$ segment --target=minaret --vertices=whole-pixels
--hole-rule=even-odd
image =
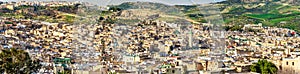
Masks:
[[[193,34],[192,30],[190,30],[189,35],[189,46],[191,49],[193,45],[192,42],[193,38],[192,40]]]

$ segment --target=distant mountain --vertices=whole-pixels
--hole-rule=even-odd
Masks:
[[[172,14],[177,14],[182,12],[177,8],[174,6],[167,5],[159,3],[145,2],[125,2],[127,3],[123,3],[119,5],[113,6],[111,7],[117,7],[123,9],[121,10],[136,9],[147,9],[156,10],[167,13]]]
[[[300,1],[300,0],[226,0],[228,1],[224,1],[220,3],[231,3],[235,4],[238,3],[236,4],[245,3],[256,3],[269,2],[275,2],[286,3],[290,4],[299,5]]]
[[[116,6],[122,9],[126,9],[124,10],[129,9],[142,9],[146,8],[155,9],[159,8],[160,10],[162,8],[173,7],[171,6],[159,3],[145,2],[127,2],[123,3],[119,5]]]
[[[176,6],[163,4],[162,3],[144,2],[126,2],[119,5],[113,5],[108,7],[120,9],[122,10],[117,14],[120,16],[116,17],[119,19],[118,23],[122,23],[126,22],[126,24],[131,24],[141,21],[148,19],[146,20],[156,20],[168,22],[184,24],[192,22],[197,22],[190,19],[186,17],[185,13],[180,8]]]

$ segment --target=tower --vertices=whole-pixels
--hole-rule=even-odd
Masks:
[[[192,40],[193,34],[192,30],[190,30],[189,35],[189,47],[192,48],[193,44],[192,45],[193,38]]]

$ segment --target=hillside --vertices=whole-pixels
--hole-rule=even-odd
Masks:
[[[251,3],[257,3],[270,2],[274,2],[283,3],[295,5],[299,5],[300,1],[300,0],[228,0],[221,3],[223,3],[237,4],[244,3],[244,4]]]
[[[14,9],[12,10],[5,8],[1,8],[0,11],[0,16],[5,17],[10,17],[20,19],[29,19],[40,20],[50,22],[59,22],[70,23],[74,22],[75,15],[77,11],[78,7],[78,5],[68,6],[49,7],[41,6],[30,6],[22,5],[20,6],[14,7]]]
[[[254,24],[261,23],[265,26],[279,27],[292,29],[297,31],[300,32],[300,22],[296,22],[300,20],[300,6],[298,5],[300,1],[298,0],[246,0],[228,0],[222,2],[214,3],[209,7],[213,7],[218,8],[224,20],[225,24],[228,26],[242,26],[246,24]],[[204,8],[199,5],[193,5],[187,6],[179,5],[175,7],[177,7],[182,9],[186,16],[187,16],[196,21],[202,22],[206,22],[205,18],[207,18],[208,17],[206,13],[201,13],[204,11],[209,11],[207,10],[202,10],[200,9]],[[218,11],[218,10],[212,9],[210,10],[213,10]]]
[[[128,24],[134,24],[140,22],[138,21],[149,20],[157,20],[169,22],[174,23],[182,24],[186,24],[191,22],[196,23],[200,23],[198,22],[193,20],[185,16],[185,13],[180,10],[180,9],[175,6],[171,6],[159,3],[143,2],[127,2],[119,5],[111,6],[109,7],[113,8],[117,8],[122,10],[119,12],[119,16],[117,16],[118,20],[117,19],[117,23]]]
[[[116,7],[123,9],[121,10],[136,9],[146,9],[155,10],[170,14],[171,15],[176,15],[180,16],[182,12],[177,8],[176,7],[163,4],[159,3],[145,2],[125,2],[127,3],[123,3],[119,5],[115,6]]]
[[[113,7],[116,7],[120,8],[124,11],[127,11],[131,9],[135,9],[135,11],[142,12],[143,12],[143,8],[144,9],[148,9],[152,11],[147,11],[148,16],[149,15],[153,15],[150,13],[157,14],[167,15],[178,16],[182,17],[185,19],[192,20],[198,22],[202,22],[204,23],[208,21],[207,19],[211,19],[209,15],[207,13],[203,13],[203,11],[209,11],[220,12],[222,16],[221,16],[224,20],[225,24],[229,26],[241,26],[247,24],[254,24],[261,23],[265,26],[269,26],[287,28],[295,30],[299,32],[300,32],[300,22],[296,22],[300,19],[300,6],[298,5],[300,1],[298,0],[227,0],[229,1],[225,1],[217,3],[211,4],[213,5],[209,7],[214,7],[214,9],[206,9],[204,10],[202,9],[207,7],[201,7],[201,5],[179,5],[171,6],[158,3],[142,2],[127,2]],[[158,18],[161,19],[174,19],[172,18]],[[142,11],[138,11],[140,8]],[[210,13],[212,12],[207,12]]]
[[[296,21],[300,19],[300,6],[298,5],[291,4],[287,4],[283,2],[275,1],[269,1],[267,2],[261,2],[243,3],[239,3],[231,4],[228,2],[221,2],[214,5],[219,6],[220,6],[221,10],[222,13],[226,23],[232,25],[232,24],[241,25],[249,23],[263,23],[264,26],[270,26],[287,28],[295,30],[299,32],[300,32],[300,23]]]

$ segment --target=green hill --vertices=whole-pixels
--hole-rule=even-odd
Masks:
[[[300,22],[296,22],[300,19],[300,8],[299,4],[300,0],[228,0],[223,2],[213,3],[212,6],[218,8],[224,20],[226,25],[237,25],[254,24],[261,23],[265,26],[279,27],[292,29],[297,31],[300,32]],[[199,22],[207,22],[206,18],[210,16],[201,12],[204,11],[208,11],[206,10],[201,10],[199,7],[202,5],[179,5],[171,6],[158,3],[144,2],[129,2],[114,6],[124,10],[133,9],[149,9],[162,11],[169,14],[172,13],[171,15],[177,14],[178,15],[183,15],[187,17],[192,20]]]
[[[268,26],[270,26],[279,27],[292,29],[297,31],[300,32],[300,23],[295,21],[299,20],[300,16],[300,6],[293,4],[289,4],[281,2],[275,1],[271,1],[267,2],[263,2],[247,3],[237,3],[233,4],[227,3],[226,2],[215,4],[218,5],[222,5],[223,9],[222,11],[223,17],[224,17],[227,24],[230,24],[235,23],[239,25],[242,25],[246,23],[252,24],[250,23],[263,23],[263,25]],[[235,18],[239,20],[250,20],[248,21],[236,21],[232,20]]]
[[[119,8],[123,10],[134,9],[146,9],[157,10],[162,12],[167,13],[171,15],[180,15],[182,12],[177,8],[176,7],[163,4],[159,3],[145,2],[126,2],[119,5],[113,6],[110,7],[115,7]]]
[[[261,23],[265,26],[269,26],[287,28],[295,30],[299,32],[300,32],[300,22],[296,22],[300,19],[300,8],[299,4],[300,0],[229,0],[225,1],[216,3],[213,3],[211,7],[214,7],[219,8],[219,12],[220,12],[223,18],[226,25],[237,25],[254,24]],[[207,15],[200,12],[204,10],[199,10],[200,5],[194,6],[196,5],[184,6],[181,5],[176,7],[178,7],[183,8],[186,15],[194,20],[200,21],[204,19],[204,18],[209,16],[204,16],[202,15]]]

